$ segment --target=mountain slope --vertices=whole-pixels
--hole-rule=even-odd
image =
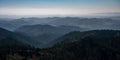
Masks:
[[[25,45],[25,43],[23,43],[22,39],[23,38],[19,39],[20,38],[18,34],[18,37],[17,34],[14,33],[4,29],[0,28],[0,46],[3,46],[1,47],[6,46],[21,46]],[[27,45],[28,44],[26,44],[26,45]]]
[[[46,60],[48,59],[53,60],[51,59],[60,60],[119,60],[120,58],[119,59],[120,55],[120,31],[106,30],[95,30],[95,31],[79,32],[72,32],[58,39],[62,40],[62,42],[61,43],[57,43],[54,47],[42,50],[42,52],[41,53],[45,55],[40,59],[46,59]]]
[[[40,47],[51,46],[46,44],[48,44],[48,43],[57,38],[69,32],[74,31],[76,31],[83,30],[78,27],[70,26],[57,26],[45,25],[41,25],[37,24],[39,25],[29,25],[18,28],[15,32],[20,34],[23,35],[29,36],[31,39],[32,40],[38,42],[37,44],[36,42],[36,46]],[[40,45],[40,43],[43,43],[43,45]]]
[[[16,49],[9,51],[12,53],[6,53],[6,56],[5,54],[4,56],[5,52],[0,52],[2,53],[4,53],[0,55],[0,59],[6,60],[3,58],[7,58],[12,60],[14,59],[19,60],[17,59],[22,60],[28,60],[26,59],[31,60],[29,59],[36,60],[120,60],[120,31],[116,30],[91,30],[93,31],[78,32],[80,31],[71,32],[55,40],[60,40],[57,44],[50,48],[40,49],[36,48],[28,49],[30,48],[24,49],[19,49],[21,50]],[[7,52],[9,52],[8,50]]]

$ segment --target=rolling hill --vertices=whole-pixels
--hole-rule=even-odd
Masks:
[[[16,50],[11,51],[11,53],[6,55],[5,57],[7,57],[9,59],[16,59],[16,60],[18,59],[23,60],[23,59],[27,60],[31,59],[36,60],[120,60],[120,31],[118,30],[93,30],[91,31],[80,32],[78,31],[70,32],[70,33],[63,35],[65,36],[59,37],[60,38],[54,40],[54,41],[58,40],[60,41],[57,41],[55,45],[53,47],[41,49],[37,48],[28,49],[24,50],[26,49],[21,49],[20,51]],[[2,54],[0,57],[0,59],[2,55],[3,56]]]
[[[30,41],[35,41],[38,43],[34,43],[32,44],[38,47],[46,47],[51,45],[49,44],[48,46],[48,42],[49,43],[55,39],[56,39],[61,36],[69,32],[74,31],[78,31],[82,30],[82,28],[71,26],[55,26],[47,25],[43,25],[37,24],[39,25],[31,25],[23,26],[15,30],[15,32],[25,36],[27,36],[32,40]]]
[[[17,34],[13,32],[6,30],[2,28],[0,28],[0,47],[9,46],[22,46],[26,45],[27,47],[28,43],[27,45],[24,40],[26,39],[20,38],[22,37]]]
[[[96,30],[92,31],[80,32],[75,31],[77,32],[72,32],[67,34],[62,37],[57,39],[58,40],[62,41],[56,44],[56,45],[51,48],[46,49],[42,50],[41,54],[45,55],[41,57],[43,58],[39,58],[42,59],[46,60],[48,59],[53,60],[51,59],[60,60],[119,60],[120,58],[119,59],[120,55],[120,31],[106,30]]]

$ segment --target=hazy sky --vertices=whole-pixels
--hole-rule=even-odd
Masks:
[[[95,13],[99,13],[114,12],[120,12],[120,0],[0,0],[0,15],[81,15]]]

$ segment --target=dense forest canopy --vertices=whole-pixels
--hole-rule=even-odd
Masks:
[[[119,60],[120,54],[120,46],[119,48],[120,44],[119,45],[120,41],[120,31],[118,30],[93,30],[91,31],[80,32],[78,31],[71,32],[62,36],[55,40],[53,41],[57,43],[53,46],[48,48],[40,49],[41,48],[36,48],[29,46],[8,46],[0,47],[0,59],[3,60],[11,59],[12,60],[27,60],[31,59],[36,60]],[[9,38],[8,39],[9,41]]]

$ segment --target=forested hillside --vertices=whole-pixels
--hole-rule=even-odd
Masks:
[[[10,51],[9,49],[7,50],[3,50],[6,52],[3,58],[3,55],[2,54],[0,58],[4,60],[5,60],[4,57],[5,58],[13,60],[31,60],[29,59],[36,60],[120,60],[120,46],[119,48],[120,44],[120,31],[110,30],[91,30],[93,31],[79,32],[80,31],[71,32],[55,40],[61,40],[54,45],[53,47],[49,48],[42,49],[30,47],[28,48],[22,48],[22,47],[18,49],[10,48]]]

